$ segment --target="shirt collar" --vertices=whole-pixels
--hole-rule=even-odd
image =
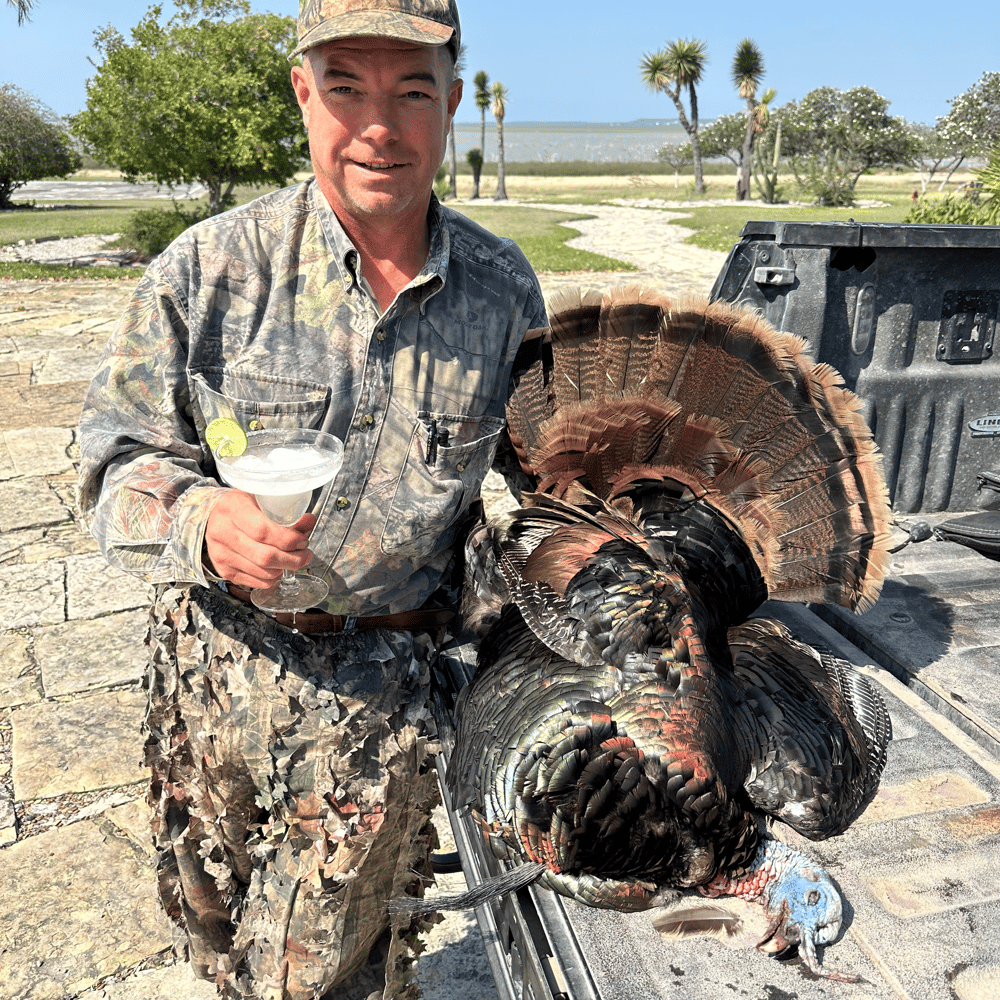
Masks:
[[[408,287],[419,302],[422,311],[426,301],[445,285],[450,253],[451,236],[449,226],[436,196],[432,192],[427,217],[430,239],[430,247],[427,261]],[[340,279],[346,291],[359,286],[358,252],[318,186],[313,179],[311,198],[323,231],[331,247]]]

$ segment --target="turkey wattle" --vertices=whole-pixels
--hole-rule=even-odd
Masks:
[[[811,362],[798,338],[775,331],[757,316],[702,301],[678,303],[633,287],[604,295],[577,293],[553,305],[539,360],[521,375],[507,412],[521,472],[523,507],[469,538],[468,588],[482,635],[477,673],[459,700],[457,740],[447,779],[458,804],[473,809],[495,854],[529,869],[521,874],[591,905],[627,910],[658,906],[680,889],[759,900],[769,916],[761,948],[777,951],[795,943],[812,971],[820,972],[815,945],[832,942],[840,929],[840,895],[823,871],[766,833],[766,818],[779,819],[814,840],[840,833],[862,812],[877,790],[890,732],[888,714],[878,695],[850,665],[805,647],[775,620],[749,617],[765,598],[867,607],[877,598],[887,563],[890,515],[879,458],[856,401],[831,368]]]

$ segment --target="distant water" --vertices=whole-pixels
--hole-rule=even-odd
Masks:
[[[687,141],[687,135],[678,123],[667,121],[643,120],[625,123],[551,122],[504,122],[505,160],[511,162],[541,161],[552,162],[580,160],[598,162],[644,162],[656,160],[656,152],[664,143],[681,144]],[[467,150],[480,146],[480,123],[461,122],[455,124],[457,159],[464,161]],[[497,158],[497,132],[495,119],[487,112],[485,160],[495,162]]]

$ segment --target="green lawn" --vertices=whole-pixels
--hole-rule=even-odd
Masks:
[[[513,240],[525,254],[534,269],[539,272],[594,271],[633,271],[635,266],[608,257],[565,246],[567,240],[580,235],[578,230],[559,224],[594,217],[586,214],[561,212],[546,209],[516,206],[454,205],[454,208],[494,234]]]
[[[792,207],[785,205],[722,206],[678,209],[690,213],[686,218],[671,220],[676,224],[695,231],[685,242],[708,249],[728,251],[737,240],[742,227],[749,221],[847,221],[852,219],[857,222],[902,222],[910,209],[909,198],[898,204],[890,204],[886,207],[863,208],[859,207],[844,208]]]
[[[146,199],[81,202],[52,208],[44,208],[40,205],[32,210],[20,210],[0,213],[0,245],[16,243],[20,240],[100,234],[111,236],[119,232],[125,219],[138,210],[164,204]]]
[[[709,249],[727,251],[737,239],[746,221],[855,221],[861,223],[899,223],[904,221],[913,204],[912,193],[919,188],[919,182],[911,175],[889,172],[862,176],[855,189],[856,206],[836,208],[826,208],[808,204],[789,204],[805,200],[804,193],[786,185],[785,196],[788,202],[775,204],[755,204],[745,207],[737,205],[677,209],[691,214],[675,223],[695,231],[685,242]],[[941,199],[965,180],[963,175],[954,179],[947,192],[937,192],[936,185],[923,196],[927,200]]]
[[[143,273],[143,268],[127,267],[74,267],[26,262],[0,262],[0,279],[31,280],[124,280],[138,281]]]
[[[157,209],[171,209],[170,199],[135,198],[118,200],[102,199],[77,201],[52,207],[48,202],[35,202],[35,207],[0,213],[0,246],[15,243],[22,239],[28,240],[54,236],[63,237],[104,234],[111,236],[121,231],[125,219],[138,210]],[[92,176],[93,172],[82,171],[67,179],[75,181],[117,180],[119,175],[106,171],[99,172],[103,176]],[[266,189],[236,188],[237,204],[247,203]],[[181,202],[183,207],[190,207],[198,202]],[[17,204],[17,192],[13,198]]]

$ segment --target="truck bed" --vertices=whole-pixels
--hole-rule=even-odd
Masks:
[[[878,797],[844,835],[819,843],[807,842],[779,824],[774,832],[813,856],[839,883],[846,907],[841,938],[820,955],[823,966],[860,977],[855,985],[816,978],[796,957],[782,962],[750,949],[734,950],[710,938],[664,941],[653,928],[651,912],[624,914],[591,908],[532,887],[477,911],[500,997],[717,1000],[724,997],[866,1000],[996,1000],[1000,985],[1000,562],[961,545],[931,537],[898,549],[878,604],[863,616],[837,608],[768,603],[758,613],[782,619],[797,637],[855,663],[879,686],[890,711],[894,731]],[[709,296],[757,311],[774,327],[803,337],[813,358],[833,365],[858,397],[880,448],[895,516],[936,524],[980,504],[976,476],[1000,468],[1000,364],[994,350],[1000,319],[1000,227],[750,221],[727,259]],[[498,861],[486,856],[470,817],[449,811],[469,884],[496,872]],[[453,735],[445,697],[441,706],[446,755]],[[455,659],[448,682],[457,690],[468,667]]]
[[[1000,563],[955,543],[932,539],[907,545],[895,554],[880,602],[863,616],[836,608],[768,603],[758,612],[784,620],[796,636],[857,664],[880,688],[892,716],[893,736],[878,797],[846,834],[815,844],[779,824],[775,833],[812,855],[839,883],[845,902],[844,927],[837,942],[820,953],[823,966],[861,977],[856,985],[815,978],[797,958],[781,961],[749,949],[734,950],[710,938],[664,941],[652,927],[652,911],[628,914],[590,908],[534,886],[476,911],[500,997],[550,1000],[743,997],[944,1000],[991,1000],[1000,994],[1000,614]],[[447,807],[469,885],[496,872],[499,863],[485,854],[471,818]],[[441,702],[446,760],[453,738],[448,706]],[[932,524],[946,515],[928,515]]]

